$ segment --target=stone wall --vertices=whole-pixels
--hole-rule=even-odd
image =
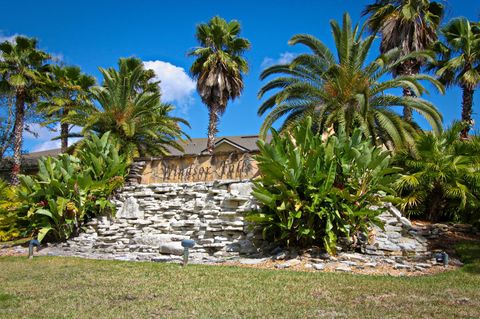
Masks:
[[[79,254],[111,256],[118,259],[157,260],[175,259],[183,253],[181,239],[194,239],[197,245],[191,250],[191,256],[195,259],[214,261],[219,258],[225,258],[256,252],[254,232],[245,220],[245,213],[258,208],[250,195],[252,183],[245,181],[224,181],[222,182],[174,183],[165,184],[135,185],[124,187],[115,200],[117,211],[115,218],[111,219],[105,217],[91,221],[87,226],[86,232],[68,242],[66,248]]]
[[[117,211],[115,218],[104,217],[91,221],[87,226],[86,232],[66,243],[64,248],[72,254],[86,257],[134,260],[147,260],[166,261],[179,260],[183,252],[181,245],[181,239],[193,239],[197,244],[191,251],[192,259],[201,262],[216,262],[223,261],[243,255],[258,255],[268,254],[275,246],[262,242],[261,237],[245,220],[245,213],[259,208],[251,195],[252,184],[248,181],[225,181],[221,182],[169,183],[145,185],[139,184],[124,187],[115,200]],[[370,256],[421,256],[427,254],[427,242],[391,204],[380,217],[385,223],[384,230],[374,227],[369,237],[359,241],[356,250]]]
[[[468,224],[459,224],[449,223],[445,224],[439,223],[432,223],[434,224],[419,222],[414,222],[414,228],[417,234],[429,240],[434,240],[445,237],[450,236],[457,236],[476,237],[480,238],[480,230],[476,227],[472,225]]]

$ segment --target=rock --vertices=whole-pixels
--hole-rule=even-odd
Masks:
[[[244,258],[239,260],[240,263],[246,265],[255,265],[260,264],[266,261],[266,258]]]
[[[274,267],[278,269],[285,269],[290,267],[291,265],[287,263],[283,263],[279,264],[276,264]]]
[[[411,265],[405,264],[401,264],[395,263],[397,264],[394,264],[393,268],[396,269],[411,269],[412,267]]]
[[[460,260],[454,258],[450,258],[449,261],[449,265],[455,266],[459,266],[460,267],[464,265]]]
[[[140,209],[137,201],[136,198],[132,197],[128,197],[125,201],[121,207],[117,212],[116,215],[117,218],[124,218],[129,219],[134,218],[143,219],[144,217],[144,212]]]
[[[247,197],[251,196],[252,189],[253,185],[252,183],[233,183],[229,185],[229,190],[232,195],[236,196],[240,196]]]
[[[275,260],[283,260],[287,257],[288,253],[284,251],[282,251],[278,253],[272,258]]]
[[[316,263],[318,264],[314,264],[312,265],[315,270],[324,270],[325,268],[325,264],[324,264]]]
[[[318,258],[322,259],[327,260],[331,259],[332,255],[331,257],[328,253],[322,253],[318,255]]]
[[[291,265],[289,266],[294,266],[300,264],[301,262],[300,260],[296,259],[291,259],[287,261],[286,264]]]
[[[354,253],[343,253],[339,255],[339,258],[350,260],[354,260],[362,262],[364,262],[368,259],[366,257],[361,255],[362,254]]]
[[[183,255],[184,249],[181,245],[181,243],[179,242],[168,242],[164,243],[161,243],[159,247],[159,251],[162,253],[166,254],[179,255]]]
[[[339,261],[343,264],[349,266],[356,266],[357,264],[357,262],[349,261]]]
[[[417,263],[416,266],[424,268],[431,268],[432,266],[431,264],[427,263]]]
[[[346,266],[338,266],[340,267],[336,267],[335,270],[335,271],[342,272],[351,272],[352,270],[352,269]]]
[[[377,263],[375,262],[368,262],[370,263],[366,263],[362,266],[367,267],[373,268],[377,267]]]

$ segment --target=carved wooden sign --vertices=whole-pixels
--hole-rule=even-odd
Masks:
[[[258,169],[252,153],[217,153],[212,156],[208,155],[188,156],[171,156],[160,158],[154,158],[145,162],[145,167],[142,174],[141,181],[142,184],[195,182],[221,180],[241,180],[255,178],[258,174]]]

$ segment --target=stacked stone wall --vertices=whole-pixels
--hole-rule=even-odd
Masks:
[[[274,245],[262,241],[261,236],[245,219],[247,212],[260,209],[251,194],[253,184],[249,181],[218,181],[214,182],[143,184],[126,186],[118,194],[115,200],[117,211],[115,217],[94,219],[88,224],[84,233],[66,243],[64,248],[72,254],[86,257],[134,260],[145,260],[168,261],[180,259],[183,252],[181,240],[192,239],[197,243],[191,251],[192,259],[203,262],[214,262],[223,261],[243,255],[257,255],[268,254]],[[386,211],[381,214],[380,218],[385,224],[384,229],[374,227],[369,237],[359,241],[354,248],[364,254],[374,256],[424,256],[428,254],[427,241],[409,221],[396,209],[389,204]]]
[[[126,186],[116,197],[117,212],[114,218],[103,217],[92,221],[87,225],[86,231],[67,243],[67,248],[78,253],[112,255],[113,258],[138,259],[170,259],[182,255],[181,239],[193,239],[196,244],[190,253],[195,259],[214,259],[230,257],[256,252],[256,239],[253,229],[245,220],[246,213],[258,208],[250,195],[252,184],[248,181],[225,181],[223,182],[172,183]]]

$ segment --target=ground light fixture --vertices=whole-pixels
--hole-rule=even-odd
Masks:
[[[189,249],[194,247],[195,245],[195,241],[190,239],[185,239],[181,241],[182,248],[183,247],[184,247],[183,260],[183,266],[186,266],[188,262],[189,254]]]
[[[435,254],[435,256],[436,262],[441,263],[443,263],[444,267],[447,267],[449,262],[449,257],[447,253],[443,251],[444,252],[442,252]]]
[[[34,239],[29,242],[29,251],[28,258],[31,259],[33,258],[33,247],[35,246],[37,247],[37,251],[38,253],[38,249],[40,245],[40,242],[36,239]]]

